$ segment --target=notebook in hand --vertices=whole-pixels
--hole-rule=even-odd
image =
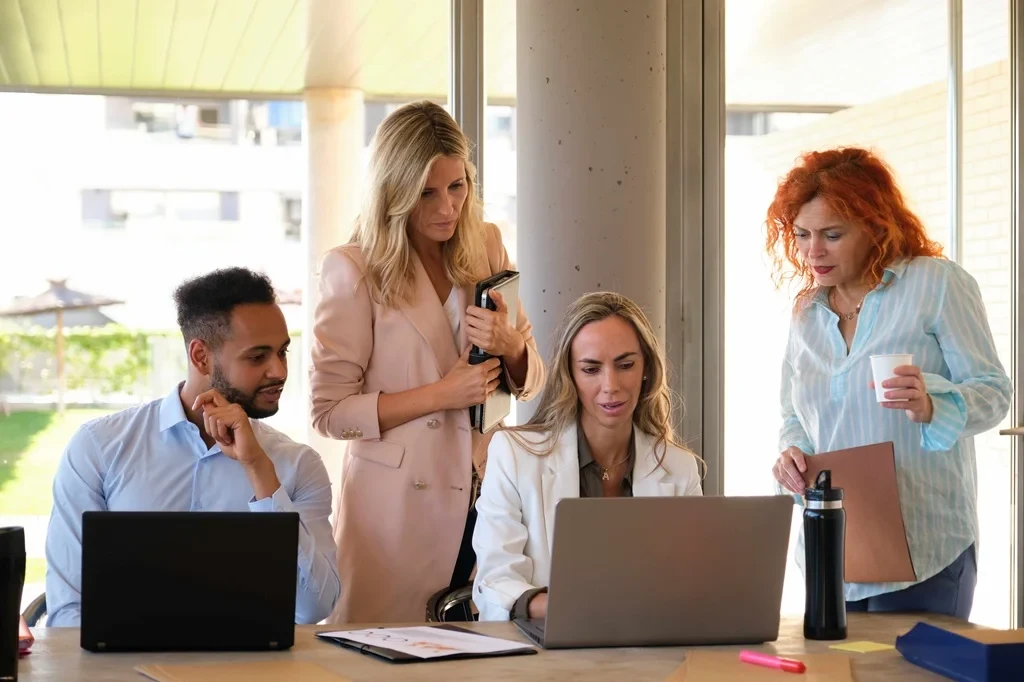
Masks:
[[[316,633],[318,638],[396,663],[405,663],[536,654],[536,649],[524,643],[482,635],[453,625],[437,625],[400,628],[375,628],[356,630],[328,631]]]
[[[519,292],[519,273],[507,269],[479,282],[476,287],[475,303],[477,307],[493,310],[497,309],[490,292],[496,291],[500,294],[508,310],[508,320],[513,327],[518,323]],[[503,371],[500,376],[497,390],[482,404],[470,408],[471,427],[487,434],[511,412],[512,394]],[[469,364],[480,364],[493,356],[474,345],[470,351]]]

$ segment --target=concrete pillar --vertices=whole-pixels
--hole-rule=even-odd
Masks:
[[[302,238],[307,262],[307,279],[303,294],[304,325],[302,343],[303,372],[291,379],[301,381],[308,443],[322,455],[337,491],[344,443],[327,439],[316,433],[311,424],[308,373],[312,334],[312,317],[317,298],[319,262],[324,252],[349,240],[354,220],[359,213],[362,187],[364,136],[364,98],[361,89],[312,88],[305,91],[305,124],[304,137],[307,150],[307,173],[303,212]]]
[[[665,321],[666,222],[665,218],[666,0],[589,0],[585,2],[519,0],[517,5],[518,267],[523,274],[522,296],[544,358],[550,357],[552,335],[567,305],[585,292],[614,289],[642,304],[663,341]],[[534,404],[526,403],[519,408],[532,414]]]

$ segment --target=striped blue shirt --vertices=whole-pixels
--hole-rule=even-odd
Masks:
[[[977,482],[973,436],[996,427],[1008,412],[1012,386],[999,360],[976,281],[960,266],[944,259],[918,258],[895,263],[886,269],[882,284],[865,297],[849,353],[838,327],[838,316],[829,308],[826,288],[811,294],[810,304],[794,313],[782,371],[781,400],[783,422],[778,450],[795,445],[809,455],[881,442],[893,441],[902,511],[911,554],[918,579],[925,580],[940,572],[978,539]],[[902,410],[884,408],[876,402],[869,359],[872,354],[912,353],[934,405],[930,424],[913,423]],[[845,584],[846,599],[852,601],[906,588],[913,583]],[[803,566],[803,533],[797,547],[797,562]]]

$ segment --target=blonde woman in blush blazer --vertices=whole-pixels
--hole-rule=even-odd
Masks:
[[[479,564],[472,593],[482,621],[545,617],[556,504],[562,499],[574,497],[681,496],[702,495],[698,458],[675,443],[671,423],[671,405],[664,360],[657,338],[642,310],[626,297],[611,292],[581,296],[566,312],[557,336],[558,342],[538,410],[526,425],[499,432],[490,443],[488,474],[483,483],[473,543]]]
[[[527,318],[520,305],[514,327],[498,295],[498,313],[472,306],[476,282],[511,266],[497,227],[482,222],[467,138],[444,108],[424,101],[399,108],[381,123],[375,137],[370,165],[369,192],[352,241],[327,253],[321,262],[319,302],[315,310],[311,376],[313,426],[324,436],[348,441],[335,527],[342,592],[330,621],[372,623],[424,621],[428,597],[440,589],[468,583],[476,560],[471,546],[476,482],[482,474],[488,438],[471,429],[468,410],[496,389],[501,371],[497,358],[471,367],[467,352],[472,343],[503,359],[507,380],[519,400],[527,400],[543,385],[543,368]]]

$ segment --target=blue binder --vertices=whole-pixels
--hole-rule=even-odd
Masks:
[[[943,676],[962,682],[1019,682],[1024,679],[1024,630],[977,630],[954,632],[920,622],[907,633],[896,638],[896,648],[907,661]]]

